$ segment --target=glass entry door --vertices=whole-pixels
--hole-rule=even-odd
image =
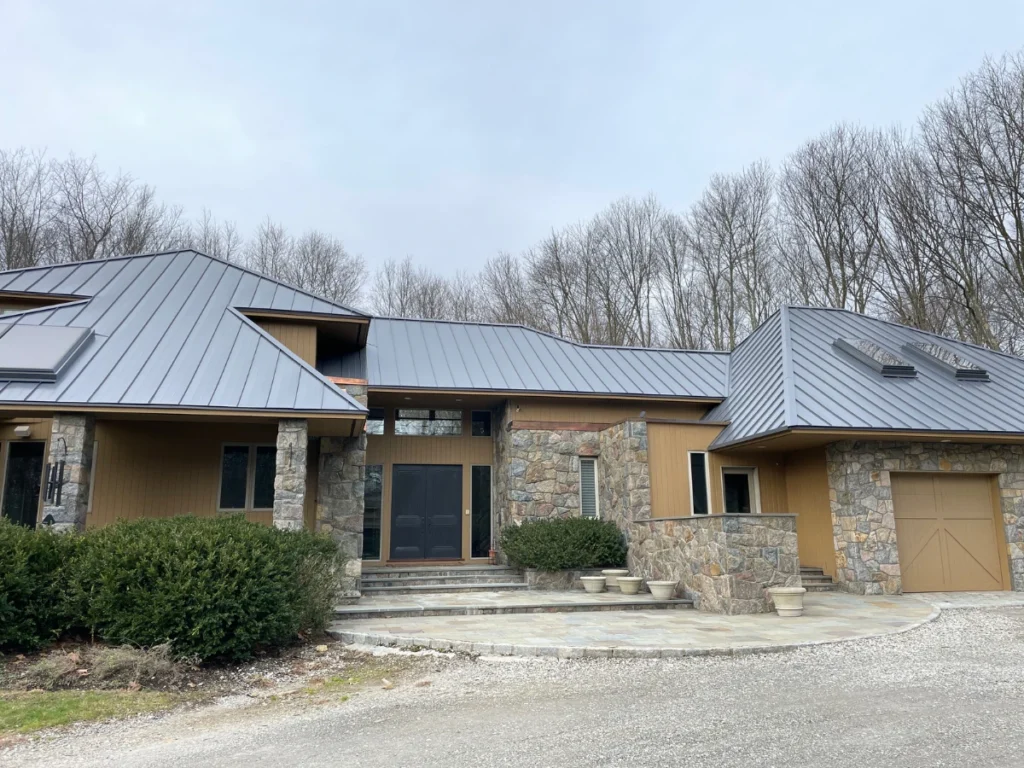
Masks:
[[[37,518],[44,459],[45,443],[41,441],[19,442],[8,442],[7,458],[2,501],[2,516],[16,523],[35,528]]]

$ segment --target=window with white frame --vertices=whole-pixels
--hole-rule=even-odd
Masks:
[[[276,471],[276,445],[240,444],[228,444],[223,446],[222,453],[220,490],[218,507],[222,510],[273,510],[274,494],[274,482]]]
[[[689,451],[688,455],[689,463],[689,483],[691,510],[691,515],[708,515],[710,510],[709,489],[709,475],[707,453],[702,451]]]
[[[587,518],[598,518],[599,512],[597,485],[597,470],[596,459],[580,457],[579,461],[580,483],[580,496],[581,516]]]

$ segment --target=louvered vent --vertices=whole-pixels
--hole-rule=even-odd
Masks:
[[[581,513],[583,517],[592,518],[598,517],[596,466],[596,460],[592,458],[580,458],[580,479]]]

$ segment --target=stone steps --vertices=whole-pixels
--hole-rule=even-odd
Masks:
[[[838,586],[821,568],[801,566],[800,571],[802,586],[809,592],[827,592],[836,591]]]
[[[366,596],[432,593],[446,593],[523,590],[528,588],[521,571],[507,566],[468,565],[464,566],[414,566],[380,567],[365,570],[361,578],[361,593]]]
[[[334,619],[345,620],[397,618],[436,616],[456,616],[611,611],[664,610],[693,609],[692,601],[680,599],[657,601],[650,598],[631,600],[625,598],[613,602],[605,601],[589,601],[581,597],[575,602],[555,602],[538,593],[536,602],[522,602],[505,604],[479,605],[446,604],[440,595],[437,602],[423,605],[385,605],[375,606],[364,603],[350,606],[340,606],[334,609]]]
[[[363,596],[416,594],[480,592],[501,591],[529,591],[528,585],[521,581],[517,582],[471,582],[430,584],[408,584],[396,586],[386,586],[368,585],[364,582],[360,591]]]

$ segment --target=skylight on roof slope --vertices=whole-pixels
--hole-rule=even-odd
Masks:
[[[956,379],[971,381],[989,381],[990,377],[987,371],[953,350],[933,342],[911,342],[903,345],[904,350],[926,356],[945,370],[953,373]]]
[[[68,365],[89,340],[93,333],[91,329],[70,327],[17,325],[0,325],[0,381],[55,382],[62,369]]]
[[[916,370],[914,366],[882,346],[873,341],[859,338],[837,338],[833,343],[836,348],[885,377],[894,378],[911,378],[916,377]]]

